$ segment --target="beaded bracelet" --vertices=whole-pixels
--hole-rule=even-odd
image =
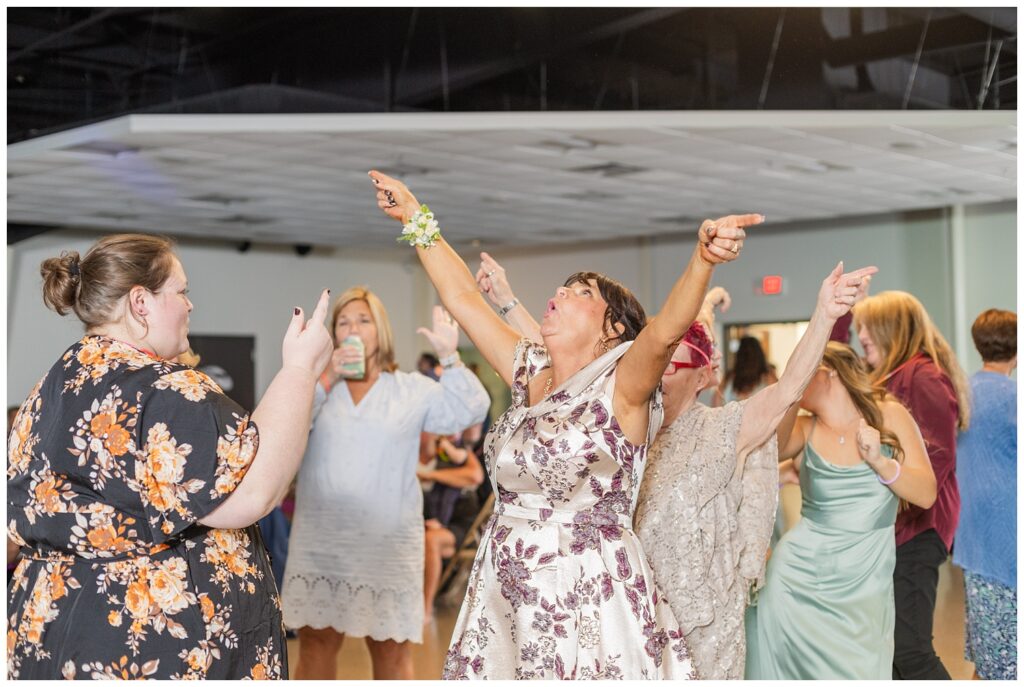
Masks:
[[[403,226],[402,234],[396,240],[400,242],[406,242],[410,245],[429,248],[435,245],[440,238],[438,224],[428,206],[424,204]]]
[[[893,478],[887,481],[882,478],[881,474],[876,474],[878,481],[882,484],[887,486],[892,484],[900,477],[901,473],[901,463],[895,460],[897,467],[897,471]]]

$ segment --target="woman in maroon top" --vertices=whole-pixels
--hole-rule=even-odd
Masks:
[[[887,291],[865,299],[854,307],[854,325],[876,384],[882,385],[906,406],[921,430],[937,482],[938,494],[935,504],[927,510],[912,505],[899,513],[896,524],[897,557],[894,578],[896,618],[893,679],[951,679],[932,646],[932,631],[939,567],[949,554],[959,518],[960,498],[955,472],[957,431],[968,428],[970,407],[968,382],[949,345],[934,324],[921,303],[911,294],[900,291]]]

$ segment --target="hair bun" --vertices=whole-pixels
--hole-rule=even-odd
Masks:
[[[46,305],[61,315],[65,315],[69,310],[73,309],[77,299],[78,286],[81,280],[80,257],[78,251],[63,251],[59,257],[49,258],[41,264],[40,271],[43,281],[43,298]]]

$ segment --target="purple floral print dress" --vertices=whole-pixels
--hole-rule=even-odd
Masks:
[[[647,443],[635,446],[623,434],[611,411],[617,363],[632,343],[624,343],[594,361],[533,407],[527,405],[527,383],[551,362],[544,346],[522,339],[516,349],[512,390],[512,404],[487,436],[486,458],[497,496],[495,511],[480,544],[444,668],[444,679],[680,679],[696,678],[679,624],[658,589],[631,522],[644,469],[647,448],[662,422],[661,390],[652,397]]]

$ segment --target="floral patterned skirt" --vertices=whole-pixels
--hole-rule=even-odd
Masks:
[[[444,670],[444,679],[695,679],[684,637],[667,603],[655,586],[653,575],[626,515],[607,523],[581,522],[577,514],[532,510],[506,505],[490,521],[477,553],[465,601],[455,627]]]
[[[287,677],[286,647],[279,600],[268,559],[254,526],[246,530],[207,530],[197,538],[199,546],[171,548],[155,555],[109,561],[62,555],[21,560],[8,586],[8,679],[280,679]]]
[[[990,579],[965,570],[965,597],[967,616],[965,650],[965,659],[974,663],[978,676],[985,680],[1017,680],[1017,613],[1016,590]]]

